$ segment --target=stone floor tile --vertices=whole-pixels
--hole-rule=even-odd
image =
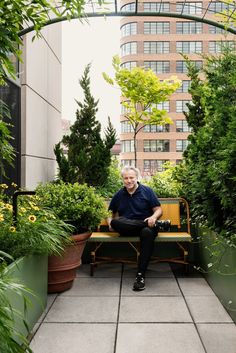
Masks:
[[[184,296],[200,296],[215,295],[213,291],[210,287],[207,282],[204,278],[178,278],[178,282],[182,291]]]
[[[232,322],[232,320],[220,302],[216,296],[189,296],[191,297],[186,297],[187,304],[195,322],[198,323],[223,323]]]
[[[115,324],[62,324],[52,323],[54,324],[43,323],[31,343],[31,347],[34,353],[96,353],[112,353],[114,349],[114,344],[116,327]]]
[[[121,277],[122,265],[118,263],[115,263],[111,264],[103,264],[96,267],[94,271],[94,275],[92,277],[108,277],[108,278],[112,277],[116,277],[120,278]],[[76,276],[79,277],[91,277],[90,275],[90,265],[88,264],[83,264],[77,269]]]
[[[150,296],[148,295],[155,296],[180,296],[181,294],[175,278],[151,278],[147,277],[145,283],[146,287],[145,291],[135,292],[132,290],[134,279],[128,278],[123,278],[122,283],[122,290],[121,295],[128,296]]]
[[[153,264],[149,264],[148,269],[146,272],[146,277],[174,277],[173,272],[172,272],[169,264],[167,263],[157,263]],[[130,277],[134,278],[136,274],[137,270],[137,265],[133,264],[125,264],[124,267],[123,277]]]
[[[120,288],[120,279],[118,278],[95,278],[92,277],[88,278],[76,278],[71,289],[62,293],[60,296],[119,296]]]
[[[182,297],[154,297],[150,296],[145,297],[144,296],[140,297],[121,297],[120,312],[119,321],[122,322],[151,322],[192,322],[192,320]]]
[[[236,327],[234,323],[230,324],[199,324],[197,325],[200,335],[208,353],[236,353]]]
[[[196,330],[193,324],[123,324],[119,324],[116,353],[205,353]]]
[[[50,310],[45,319],[45,322],[62,322],[66,323],[75,322],[81,323],[82,322],[116,322],[117,318],[118,309],[118,305],[119,297],[67,297],[59,296]]]

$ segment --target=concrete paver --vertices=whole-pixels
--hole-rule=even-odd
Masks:
[[[56,300],[52,308],[49,312],[44,321],[47,322],[59,322],[63,323],[74,322],[80,323],[85,322],[109,322],[113,323],[117,321],[118,301],[119,297],[67,297],[59,296]]]
[[[50,324],[44,323],[31,343],[31,347],[34,353],[106,353],[110,353],[114,351],[114,347],[116,327],[115,324],[62,324],[54,323]]]
[[[184,301],[182,297],[152,297],[154,296],[146,297],[121,297],[120,314],[120,322],[182,322],[192,322],[191,316],[190,316]]]
[[[47,309],[35,327],[33,332],[34,336],[31,342],[31,347],[35,353],[169,353],[236,353],[236,327],[228,314],[205,280],[197,274],[187,276],[177,270],[173,273],[169,264],[163,263],[151,264],[146,277],[146,290],[139,292],[133,292],[132,287],[136,271],[136,267],[132,265],[109,264],[100,266],[95,270],[94,277],[89,276],[89,265],[82,265],[77,272],[77,277],[71,289],[61,294],[49,296]]]
[[[236,326],[234,323],[230,324],[224,324],[220,323],[218,324],[198,324],[197,326],[201,337],[208,353],[220,353],[224,352],[231,353],[236,353]]]
[[[182,353],[205,353],[203,346],[193,324],[119,324],[118,331],[117,348],[116,353]]]
[[[95,278],[92,277],[88,278],[76,278],[71,289],[61,294],[60,296],[119,296],[120,286],[120,279],[118,278]]]
[[[196,323],[206,323],[204,322],[213,323],[223,323],[232,322],[232,320],[216,296],[194,296],[190,297],[186,297],[186,300],[193,318]]]
[[[204,278],[178,278],[178,282],[180,287],[182,291],[184,296],[188,296],[215,295],[211,288],[210,287],[207,282]]]

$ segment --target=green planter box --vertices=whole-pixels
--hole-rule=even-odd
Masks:
[[[210,230],[206,228],[199,228],[197,233],[201,236],[202,240],[199,244],[197,257],[199,265],[207,271],[205,276],[209,284],[232,318],[236,322],[236,248],[224,247],[219,245],[215,246],[212,245],[216,239],[217,234]],[[216,258],[214,255],[212,257],[212,251],[217,251],[220,250],[220,255],[218,264],[214,265]],[[213,264],[213,267],[208,267],[208,264]]]
[[[47,280],[48,258],[47,256],[38,256],[35,255],[31,256],[23,257],[12,263],[9,267],[9,275],[19,283],[23,284],[32,291],[35,295],[25,294],[29,301],[29,305],[28,303],[24,308],[24,300],[20,296],[13,293],[9,290],[8,297],[13,308],[19,311],[24,315],[24,319],[27,323],[30,332],[34,326],[43,312],[46,306],[47,302]],[[15,319],[15,327],[26,337],[29,333],[26,328],[24,324],[23,319],[20,319],[16,314]]]

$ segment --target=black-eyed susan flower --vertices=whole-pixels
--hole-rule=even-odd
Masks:
[[[12,211],[13,207],[13,206],[7,203],[6,202],[5,207],[6,209]]]
[[[3,189],[7,189],[8,187],[8,185],[3,183],[4,184],[0,184],[0,187]]]
[[[16,230],[17,229],[13,226],[11,226],[10,229],[11,232],[15,232]]]
[[[30,222],[35,222],[36,220],[36,216],[32,215],[31,214],[28,218]]]
[[[3,214],[0,214],[0,222],[4,221],[4,218]]]

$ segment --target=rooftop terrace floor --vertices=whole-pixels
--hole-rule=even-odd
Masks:
[[[187,276],[177,269],[173,271],[168,263],[151,264],[146,275],[146,290],[139,292],[131,291],[136,271],[132,265],[104,265],[97,268],[93,277],[89,277],[89,265],[82,265],[78,270],[76,279],[71,289],[61,294],[49,295],[47,309],[35,328],[35,334],[31,342],[31,347],[35,353],[236,353],[236,326],[207,283],[198,273],[191,273]]]

